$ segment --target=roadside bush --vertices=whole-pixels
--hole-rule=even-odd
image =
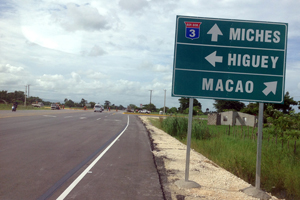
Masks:
[[[177,137],[181,139],[185,138],[186,136],[188,124],[188,120],[186,118],[178,117],[167,117],[162,123],[163,130],[172,136]]]
[[[204,139],[209,139],[211,138],[211,134],[206,124],[206,123],[203,122],[203,120],[193,120],[192,127],[192,138],[199,140]]]
[[[188,124],[188,120],[187,118],[179,117],[168,117],[162,121],[161,122],[161,127],[162,125],[164,131],[173,136],[183,139],[187,137]],[[192,138],[199,139],[207,139],[211,138],[211,135],[207,126],[202,120],[193,120],[192,127]]]

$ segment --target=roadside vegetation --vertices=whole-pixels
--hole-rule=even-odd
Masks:
[[[261,187],[262,189],[280,197],[288,199],[300,199],[300,133],[300,114],[286,115],[269,107],[269,112],[277,112],[278,117],[270,119],[272,124],[266,124],[263,130],[262,160],[261,169]],[[192,136],[191,147],[195,150],[225,169],[236,175],[254,186],[255,184],[256,162],[257,128],[243,126],[207,125],[207,120],[194,119],[192,125]],[[177,117],[171,117],[156,119],[150,119],[152,124],[166,132],[180,141],[186,144],[187,129],[188,123],[188,118]]]
[[[31,106],[26,106],[18,104],[17,110],[49,110],[52,108],[48,107],[43,107],[39,108]],[[12,104],[0,104],[0,110],[11,110],[12,108]]]

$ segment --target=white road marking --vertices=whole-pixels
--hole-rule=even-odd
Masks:
[[[110,119],[106,119],[103,121],[122,121],[120,120],[116,120]]]
[[[102,119],[100,118],[96,119],[98,120]]]
[[[128,115],[128,119],[126,127],[124,129],[119,135],[98,157],[82,172],[71,184],[57,199],[58,200],[63,200],[74,188],[84,177],[91,169],[103,156],[111,147],[122,135],[126,130],[129,124],[129,117]]]
[[[57,116],[49,115],[42,115],[45,117],[55,117]]]
[[[86,119],[86,117],[80,117],[80,119]]]

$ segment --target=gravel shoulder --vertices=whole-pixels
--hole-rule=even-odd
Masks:
[[[202,155],[191,149],[190,156],[190,161],[189,180],[193,181],[201,185],[201,188],[184,189],[179,187],[174,183],[178,180],[184,180],[185,176],[186,146],[163,131],[151,125],[150,121],[147,119],[150,117],[143,116],[139,116],[149,133],[150,140],[152,140],[153,150],[152,150],[160,177],[163,190],[165,195],[165,199],[179,200],[183,199],[188,200],[202,199],[209,200],[257,200],[257,198],[251,197],[239,190],[252,186],[250,184],[232,174],[214,163]],[[272,200],[276,200],[279,198],[270,195]]]

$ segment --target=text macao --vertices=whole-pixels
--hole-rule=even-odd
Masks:
[[[223,84],[223,80],[218,78],[217,83],[214,84],[214,80],[215,79],[211,78],[207,80],[207,78],[203,78],[202,85],[202,90],[217,91],[221,91],[222,93],[225,89],[226,92],[245,93],[244,92],[248,93],[252,93],[254,88],[254,84],[253,82],[249,80],[243,83],[243,81],[241,80],[239,80],[235,83],[233,80],[229,79],[225,81],[224,80],[225,84]]]

